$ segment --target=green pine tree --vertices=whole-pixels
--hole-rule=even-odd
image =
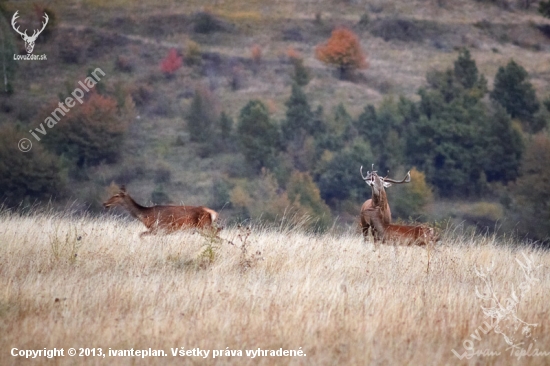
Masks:
[[[2,126],[0,130],[0,196],[3,203],[9,206],[20,204],[24,199],[37,200],[47,200],[52,197],[59,198],[64,190],[64,182],[60,160],[57,156],[44,149],[40,142],[34,141],[26,131],[20,131],[10,126]],[[32,139],[33,146],[31,150],[24,153],[18,150],[17,143],[25,135]]]
[[[522,161],[520,175],[512,191],[514,200],[514,207],[510,213],[514,224],[522,234],[527,234],[531,237],[547,240],[550,238],[550,191],[550,140],[547,135],[542,132],[532,137],[527,147]]]
[[[206,92],[198,89],[195,93],[188,112],[186,116],[187,124],[187,129],[190,135],[191,141],[204,143],[205,142],[211,141],[214,136],[213,132],[215,123],[217,119],[210,101]]]
[[[536,96],[534,88],[528,80],[528,72],[521,66],[512,60],[504,67],[500,67],[495,77],[493,90],[490,94],[491,98],[503,106],[512,118],[517,118],[527,123],[527,127],[533,132],[531,124],[535,113],[539,110],[540,104]]]
[[[524,148],[521,132],[513,128],[510,117],[504,108],[500,105],[496,105],[495,110],[492,116],[488,121],[488,129],[486,134],[485,167],[485,173],[488,181],[500,181],[506,183],[514,180],[518,177],[521,160]]]
[[[293,58],[292,61],[294,68],[294,72],[292,76],[292,77],[294,81],[298,86],[302,87],[307,85],[311,79],[310,73],[309,72],[307,68],[304,64],[304,62],[302,58]]]
[[[356,138],[344,149],[334,154],[334,157],[325,164],[320,171],[321,172],[317,180],[321,195],[324,200],[330,204],[334,204],[336,201],[350,199],[357,201],[366,196],[366,186],[359,174],[359,167],[375,160],[369,144],[369,143],[360,138]]]
[[[475,61],[471,57],[469,50],[464,48],[460,52],[458,59],[454,63],[454,75],[458,82],[463,86],[468,89],[472,89],[478,80],[478,70]]]
[[[219,121],[219,128],[221,136],[222,141],[225,141],[231,137],[233,126],[233,119],[224,112],[222,112]]]
[[[287,143],[292,141],[299,140],[303,143],[306,135],[311,135],[315,133],[313,124],[314,120],[314,116],[309,105],[306,95],[297,84],[293,84],[291,96],[285,103],[287,108],[286,119],[281,122],[281,131],[283,140]]]
[[[539,13],[543,15],[545,17],[550,18],[550,1],[541,1],[539,4]]]
[[[421,98],[419,105],[420,119],[407,127],[405,157],[409,165],[415,166],[426,175],[428,182],[436,187],[441,195],[450,196],[471,195],[479,192],[483,185],[482,174],[485,160],[484,143],[483,138],[486,134],[487,119],[484,104],[479,100],[475,103],[463,92],[447,103],[441,91],[421,89],[419,93]]]
[[[276,152],[280,145],[279,140],[279,132],[277,127],[271,119],[266,106],[260,100],[252,100],[241,109],[237,129],[238,137],[241,149],[248,163],[259,171],[263,167],[271,168],[275,163],[275,158]]]

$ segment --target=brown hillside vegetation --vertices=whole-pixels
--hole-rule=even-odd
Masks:
[[[345,102],[352,112],[359,112],[363,105],[360,100],[379,101],[389,91],[396,94],[413,95],[422,84],[428,69],[444,69],[455,56],[452,51],[461,47],[470,48],[481,72],[491,80],[499,66],[511,59],[518,59],[531,75],[537,88],[543,95],[548,92],[548,49],[550,41],[540,29],[549,22],[536,13],[535,5],[528,11],[518,9],[507,11],[488,2],[466,1],[386,1],[382,2],[326,1],[307,2],[280,1],[273,3],[265,1],[203,2],[186,1],[183,5],[169,0],[151,5],[124,2],[97,1],[82,10],[99,9],[98,18],[83,30],[90,33],[108,31],[135,42],[153,46],[175,47],[184,50],[190,38],[199,43],[203,52],[212,53],[213,58],[206,61],[205,67],[214,67],[218,78],[226,72],[223,65],[230,58],[240,59],[249,55],[249,48],[256,44],[269,44],[263,51],[264,72],[256,77],[249,78],[246,89],[235,95],[224,93],[224,104],[242,107],[242,98],[248,98],[252,95],[274,100],[282,114],[283,95],[287,84],[280,71],[279,59],[290,44],[305,55],[307,64],[315,70],[317,78],[309,91],[321,99],[331,103]],[[328,69],[315,59],[314,46],[329,38],[332,28],[344,25],[352,28],[360,35],[362,48],[369,56],[370,68],[364,71],[365,83],[351,84],[345,81],[337,82],[327,76]],[[212,28],[205,32],[197,32],[197,23],[201,9],[214,17]],[[72,17],[67,17],[64,29],[68,31],[78,24],[79,15],[70,11],[79,6],[66,9]],[[364,27],[360,21],[363,14],[368,14],[370,20]],[[132,51],[128,42],[119,50]]]
[[[11,349],[102,348],[102,352],[127,349],[158,349],[166,351],[167,357],[87,357],[63,357],[54,359],[54,364],[224,364],[299,365],[417,364],[430,365],[479,364],[508,365],[518,362],[517,353],[510,354],[504,335],[526,349],[531,345],[548,356],[518,357],[522,365],[541,365],[550,362],[550,337],[547,331],[550,278],[547,269],[550,264],[549,252],[518,246],[516,241],[447,233],[432,256],[430,272],[426,274],[426,252],[418,247],[382,246],[374,253],[371,243],[363,244],[359,234],[313,235],[299,230],[254,228],[250,231],[236,228],[223,231],[224,241],[187,233],[138,239],[142,224],[110,219],[72,218],[48,214],[21,216],[3,213],[0,219],[0,361],[1,365],[50,364],[43,358],[26,362],[10,355]],[[194,357],[172,357],[171,347],[189,350],[241,350],[244,356]],[[485,334],[481,331],[491,319],[485,316],[482,307],[496,307],[485,295],[491,295],[504,306],[499,323],[501,334],[493,330]],[[245,350],[303,350],[303,357],[247,357]],[[465,347],[472,352],[501,352],[498,356],[478,356],[460,361],[452,350],[462,357]],[[489,291],[484,280],[491,281],[493,292]]]

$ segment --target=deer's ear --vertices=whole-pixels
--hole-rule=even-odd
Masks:
[[[392,184],[388,182],[383,181],[383,186],[386,188],[390,187],[391,185],[392,187]]]
[[[122,193],[126,193],[126,190],[125,185],[122,185],[120,188],[120,192]]]

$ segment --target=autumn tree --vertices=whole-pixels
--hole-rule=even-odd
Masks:
[[[357,69],[362,69],[368,67],[366,56],[362,51],[359,39],[351,30],[344,28],[338,28],[333,31],[331,36],[327,42],[316,47],[316,58],[326,64],[334,66],[339,70],[339,74],[341,79],[345,78],[351,72]]]
[[[391,208],[392,213],[395,217],[404,218],[402,219],[412,218],[416,219],[424,213],[424,207],[433,201],[433,195],[431,187],[427,184],[425,174],[413,167],[410,171],[411,177],[411,182],[402,186],[394,191],[392,189],[392,194],[393,202]],[[396,175],[401,176],[401,174]]]
[[[161,61],[160,66],[161,71],[168,77],[173,75],[182,65],[182,57],[178,55],[177,51],[173,48],[169,50],[167,57]]]
[[[129,117],[122,109],[117,107],[117,101],[113,98],[99,94],[93,89],[89,94],[88,99],[80,106],[74,108],[56,122],[49,116],[45,119],[52,123],[56,126],[48,130],[48,136],[44,140],[45,145],[58,154],[63,155],[74,161],[78,167],[96,165],[102,162],[112,163],[116,161],[119,157],[124,136],[129,124]],[[54,110],[55,105],[49,107],[46,111]],[[56,115],[60,114],[60,108],[56,108]]]
[[[184,57],[184,61],[187,66],[199,66],[202,62],[202,52],[199,44],[198,43],[191,40],[189,40],[186,47]]]
[[[230,193],[231,205],[236,209],[237,215],[240,219],[254,218],[264,223],[273,223],[282,220],[291,206],[291,202],[288,197],[287,193],[281,190],[274,175],[263,167],[260,172],[260,176],[256,179],[242,181],[236,184]]]
[[[321,197],[320,191],[310,175],[305,172],[294,171],[291,175],[287,187],[287,192],[289,200],[297,207],[298,207],[302,214],[309,216],[313,219],[312,225],[318,230],[323,230],[327,228],[331,221],[331,214],[330,209]]]

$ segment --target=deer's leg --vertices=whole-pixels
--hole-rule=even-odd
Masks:
[[[378,248],[380,239],[379,234],[379,233],[375,228],[374,226],[371,226],[371,230],[373,235],[373,243],[374,247],[373,251],[376,251]]]
[[[365,223],[361,225],[362,227],[362,232],[364,240],[364,242],[366,242],[368,237],[369,231],[369,229],[370,225]]]
[[[428,262],[427,265],[427,273],[429,273],[429,269],[431,257],[431,252],[433,248],[434,250],[435,244],[436,243],[431,240],[427,240],[427,244],[426,246]]]
[[[217,227],[216,225],[212,224],[207,226],[206,225],[205,229],[208,233],[214,236],[219,238],[219,234],[223,227]]]

